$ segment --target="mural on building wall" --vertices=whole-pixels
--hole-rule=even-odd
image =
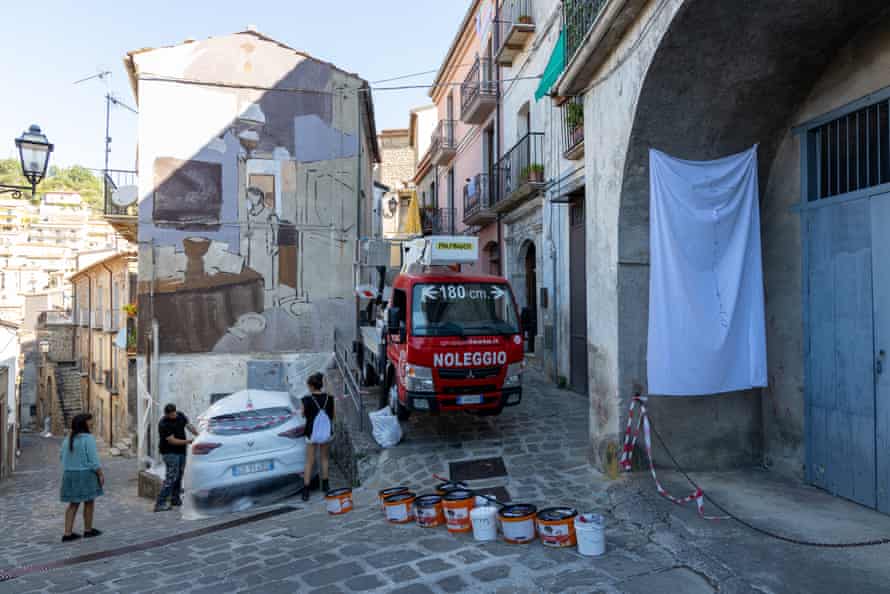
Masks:
[[[139,138],[140,169],[152,171],[151,179],[140,178],[139,230],[140,332],[150,332],[152,318],[159,320],[159,344],[161,354],[221,353],[242,354],[332,350],[334,327],[351,330],[354,245],[356,220],[359,92],[362,80],[249,32],[134,55],[134,77],[151,72],[139,80],[141,130],[150,130]],[[228,81],[232,88],[177,84],[178,79]],[[369,179],[371,168],[365,155],[361,174]],[[144,352],[148,344],[144,333],[138,347]]]

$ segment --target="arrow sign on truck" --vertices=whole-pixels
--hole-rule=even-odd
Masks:
[[[421,300],[425,302],[429,300],[439,300],[439,292],[437,288],[432,286],[423,287]]]

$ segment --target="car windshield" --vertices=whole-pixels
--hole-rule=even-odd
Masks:
[[[413,288],[412,321],[412,333],[416,336],[470,336],[519,334],[518,323],[511,291],[508,285],[500,283],[444,283],[440,284],[419,284]]]
[[[275,428],[285,423],[295,415],[294,411],[286,407],[274,407],[254,410],[246,410],[212,417],[209,421],[207,429],[209,433],[217,435],[238,435]]]

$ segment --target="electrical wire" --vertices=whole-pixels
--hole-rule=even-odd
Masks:
[[[694,487],[704,494],[704,498],[728,517],[745,527],[755,532],[773,539],[801,546],[838,549],[843,548],[858,548],[890,544],[890,537],[862,541],[842,543],[830,543],[809,541],[781,535],[760,527],[740,518],[703,491],[699,486],[679,464],[650,419],[650,428],[675,467],[678,472]]]

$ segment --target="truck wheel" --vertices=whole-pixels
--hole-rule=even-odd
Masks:
[[[382,397],[387,400],[381,403],[381,407],[388,405],[393,414],[397,417],[399,421],[408,421],[411,411],[402,405],[398,397],[398,387],[395,381],[394,372],[390,371],[387,375],[387,380],[384,385],[384,389]]]

